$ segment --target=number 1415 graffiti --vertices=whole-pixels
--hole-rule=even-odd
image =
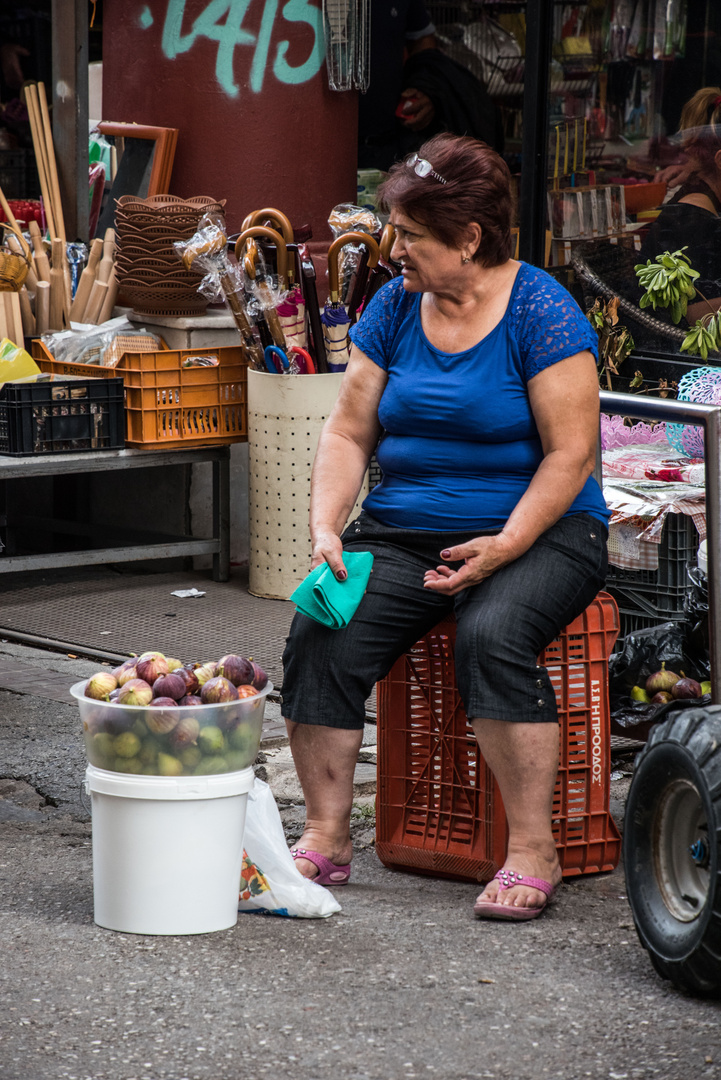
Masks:
[[[233,76],[236,46],[254,47],[248,82],[251,90],[258,94],[262,89],[268,63],[272,36],[280,0],[263,0],[260,29],[257,34],[243,29],[243,23],[254,0],[212,0],[184,31],[183,25],[187,0],[169,0],[162,35],[162,50],[169,60],[190,50],[198,39],[204,37],[217,42],[216,76],[223,90],[231,97],[237,97],[240,89]],[[281,82],[290,85],[304,84],[316,75],[324,61],[324,48],[321,10],[308,0],[287,0],[282,9],[282,18],[288,22],[304,23],[313,30],[313,43],[307,59],[299,66],[290,66],[286,58],[291,43],[287,40],[280,40],[272,64],[273,75]]]

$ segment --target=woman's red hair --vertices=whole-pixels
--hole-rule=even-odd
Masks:
[[[426,226],[438,240],[454,248],[462,248],[469,223],[475,222],[481,226],[482,234],[480,245],[473,258],[482,265],[489,267],[502,264],[510,258],[512,247],[510,230],[512,209],[509,168],[499,154],[488,145],[472,138],[443,133],[431,138],[418,150],[418,156],[430,162],[435,172],[447,181],[442,183],[431,176],[420,177],[404,162],[397,163],[391,168],[388,178],[379,188],[380,203],[386,211],[396,208],[412,219]]]

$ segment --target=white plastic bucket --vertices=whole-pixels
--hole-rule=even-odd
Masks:
[[[122,932],[152,935],[182,935],[208,933],[230,928],[237,922],[247,795],[255,781],[252,767],[232,773],[194,777],[159,777],[114,773],[88,765],[86,773],[86,789],[91,794],[94,901],[94,920],[100,926]]]

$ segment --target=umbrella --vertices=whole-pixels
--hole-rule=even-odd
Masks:
[[[244,261],[244,248],[250,239],[264,237],[275,244],[278,276],[281,287],[285,288],[287,284],[287,251],[286,244],[281,234],[268,226],[251,226],[243,231],[236,242],[235,253],[239,262]],[[276,309],[276,302],[268,283],[256,278],[253,291],[261,306],[273,343],[280,348],[285,348],[286,344],[285,336]],[[254,272],[255,261],[250,258],[249,262]],[[247,269],[249,264],[245,263]]]
[[[294,282],[297,262],[299,262],[298,246],[294,241],[294,230],[287,216],[277,209],[271,207],[255,211],[246,217],[242,226],[243,231],[257,225],[269,225],[276,228],[283,236],[288,254],[293,256],[287,262],[287,274],[289,293],[277,307],[278,316],[288,345],[295,344],[302,348],[307,348],[306,315],[306,303],[300,283]],[[250,240],[248,250],[251,254],[255,242]]]
[[[330,289],[330,298],[321,317],[329,367],[331,371],[344,371],[349,359],[348,346],[348,332],[351,322],[345,307],[340,301],[339,273],[338,258],[340,250],[347,244],[363,244],[368,250],[368,266],[371,270],[377,265],[379,256],[378,244],[373,238],[363,233],[352,232],[341,235],[331,244],[328,254],[328,269]]]
[[[384,227],[379,244],[380,259],[377,265],[371,270],[362,303],[361,308],[365,308],[375,294],[388,280],[397,275],[397,271],[390,258],[391,251],[395,238],[395,230],[391,224],[387,223]]]
[[[207,271],[216,288],[222,292],[234,318],[250,361],[257,370],[264,370],[265,366],[262,351],[256,339],[250,322],[242,289],[242,282],[237,267],[231,264],[227,255],[227,237],[220,221],[206,216],[201,220],[199,230],[189,241],[176,244],[176,249],[184,264],[189,268],[196,262]]]

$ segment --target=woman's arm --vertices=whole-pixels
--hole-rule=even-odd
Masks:
[[[590,352],[585,351],[546,367],[528,382],[529,399],[541,440],[544,456],[526,491],[514,509],[501,533],[493,537],[482,537],[443,552],[442,557],[449,561],[466,560],[457,572],[443,565],[425,575],[425,587],[450,595],[482,580],[529,549],[539,536],[563,516],[579,493],[594,468],[599,418],[599,395],[595,362]]]
[[[325,560],[338,577],[345,577],[340,536],[358,496],[369,461],[381,434],[381,428],[378,418],[378,406],[387,381],[387,373],[353,345],[337,402],[322,431],[314,461],[311,484],[310,525],[312,544],[312,569]]]

